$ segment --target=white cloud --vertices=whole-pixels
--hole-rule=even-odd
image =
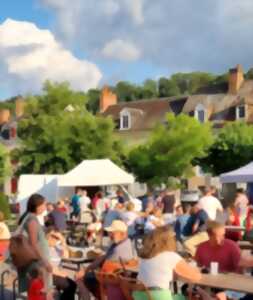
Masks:
[[[86,90],[97,86],[102,76],[100,71],[95,64],[76,58],[71,52],[67,50],[57,41],[49,30],[40,30],[34,23],[16,21],[9,19],[0,25],[0,77],[5,79],[5,85],[9,86],[15,92],[36,92],[40,90],[44,81],[48,79],[55,81],[69,81],[72,87],[76,89]]]
[[[109,42],[105,45],[102,51],[103,56],[107,57],[106,58],[122,60],[123,61],[134,61],[140,58],[141,53],[140,52],[138,48],[133,44],[127,41],[121,40],[122,39],[117,39]]]
[[[98,53],[103,54],[106,46],[116,40],[131,41],[134,45],[138,45],[138,50],[141,54],[138,58],[149,64],[167,70],[169,74],[176,71],[193,70],[204,70],[218,72],[224,72],[230,67],[238,63],[244,64],[245,69],[252,66],[252,54],[253,42],[252,35],[253,17],[253,0],[207,0],[203,1],[189,0],[153,0],[73,0],[70,5],[68,0],[39,0],[55,12],[57,23],[57,35],[64,42],[73,43],[91,56],[97,57]],[[119,54],[114,52],[114,57],[107,55],[110,59],[119,59]]]

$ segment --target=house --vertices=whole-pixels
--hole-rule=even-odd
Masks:
[[[0,141],[6,148],[9,152],[19,146],[19,140],[17,135],[17,131],[18,121],[23,117],[24,109],[24,101],[21,97],[17,97],[15,101],[15,111],[13,115],[9,109],[0,109]],[[8,195],[16,193],[17,189],[17,177],[12,177],[5,180],[3,189],[5,194]],[[16,162],[11,161],[12,169],[15,170]]]
[[[214,130],[223,127],[225,123],[240,120],[249,123],[253,123],[253,80],[245,80],[241,64],[235,67],[229,70],[228,83],[227,90],[222,93],[206,93],[186,96],[162,98],[158,99],[144,100],[129,102],[117,102],[117,96],[110,91],[107,87],[102,90],[100,102],[100,112],[104,117],[111,116],[115,123],[115,133],[121,138],[129,144],[142,143],[149,135],[151,131],[157,124],[166,122],[166,113],[171,112],[176,115],[183,113],[193,117],[203,123],[208,121],[212,122]],[[198,186],[210,183],[204,180],[201,171],[197,170],[197,174],[193,179],[194,184],[189,186]]]

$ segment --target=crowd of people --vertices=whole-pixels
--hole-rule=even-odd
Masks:
[[[253,234],[253,212],[245,192],[239,189],[234,200],[229,207],[224,208],[218,199],[216,189],[212,187],[205,187],[202,191],[203,195],[197,203],[177,203],[173,192],[166,190],[155,196],[149,193],[141,202],[129,200],[122,191],[118,191],[114,199],[107,198],[103,192],[99,191],[91,200],[86,190],[78,187],[69,202],[62,198],[57,204],[47,203],[45,198],[37,193],[29,198],[26,211],[19,220],[19,235],[22,233],[27,239],[33,252],[33,257],[29,264],[23,265],[18,259],[15,233],[13,238],[4,222],[4,216],[0,212],[0,240],[9,240],[10,256],[14,256],[17,269],[20,292],[28,292],[28,300],[44,300],[53,299],[57,289],[60,300],[74,300],[77,291],[82,299],[100,299],[99,282],[95,272],[111,273],[129,267],[138,268],[137,279],[143,283],[152,295],[153,299],[173,299],[171,285],[175,274],[187,282],[197,282],[201,279],[202,273],[210,272],[212,262],[218,263],[219,272],[231,272],[240,273],[244,270],[253,267],[253,258],[250,254],[244,255],[237,242],[244,239],[252,240]],[[61,260],[69,258],[71,249],[66,240],[66,231],[70,220],[75,224],[81,224],[88,211],[93,217],[91,222],[86,229],[88,245],[94,244],[102,249],[92,263],[74,274],[68,270],[61,267]],[[224,299],[231,296],[230,292],[214,289],[208,293],[198,287],[195,292],[204,299]],[[111,291],[112,295],[110,299],[124,299],[123,292],[119,289]],[[134,300],[146,299],[144,293],[139,290],[133,293]],[[231,231],[231,226],[244,227],[244,231]],[[110,238],[111,243],[107,245],[102,244],[104,238]],[[186,299],[189,292],[187,288],[181,290]],[[142,243],[137,247],[135,241],[141,238]],[[237,299],[244,297],[246,299],[247,295],[237,294]]]

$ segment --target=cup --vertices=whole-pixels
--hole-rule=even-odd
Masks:
[[[219,266],[218,262],[211,262],[210,267],[210,274],[213,275],[217,275],[218,273]]]

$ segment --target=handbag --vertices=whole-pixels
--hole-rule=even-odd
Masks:
[[[24,225],[27,220],[27,217],[25,217],[21,224],[10,240],[10,244],[9,249],[11,259],[14,266],[18,269],[23,268],[29,265],[33,262],[39,260],[39,257],[29,241],[28,237],[24,234]]]

